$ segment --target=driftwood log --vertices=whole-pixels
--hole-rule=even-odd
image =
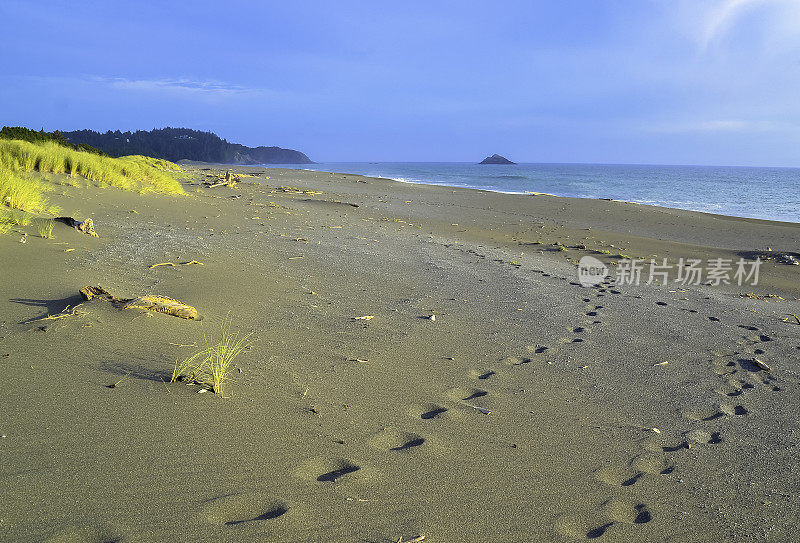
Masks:
[[[90,286],[86,286],[79,291],[85,300],[99,299],[111,302],[116,307],[123,309],[142,309],[159,312],[186,319],[197,320],[199,317],[197,310],[193,307],[168,297],[153,295],[149,295],[126,299],[116,297],[101,287]]]
[[[93,237],[99,237],[93,226],[93,222],[91,218],[87,218],[87,219],[83,221],[79,221],[71,217],[58,217],[54,220],[65,223],[65,224]]]

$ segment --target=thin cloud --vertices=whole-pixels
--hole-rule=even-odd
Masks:
[[[36,75],[10,76],[21,81],[39,82],[62,87],[90,87],[119,91],[173,97],[206,99],[232,97],[277,97],[282,93],[271,89],[245,86],[216,80],[203,80],[188,78],[167,78],[137,79],[118,77],[99,76],[86,74],[77,76],[42,76]]]
[[[787,126],[770,121],[752,121],[729,119],[720,119],[716,120],[704,120],[683,122],[656,123],[647,125],[647,131],[666,134],[697,133],[733,133],[756,132],[772,132],[781,130],[787,128]]]
[[[212,80],[197,80],[185,78],[177,79],[166,78],[158,79],[138,79],[93,77],[92,80],[106,85],[114,89],[130,91],[213,96],[222,96],[266,94],[270,92],[266,89],[248,87]]]
[[[699,35],[699,45],[701,51],[706,51],[717,41],[732,31],[733,27],[750,13],[757,11],[762,12],[766,11],[773,16],[771,22],[773,30],[787,37],[795,36],[800,29],[800,21],[797,16],[800,11],[800,0],[724,0],[715,3],[713,7],[707,11],[706,16],[701,18],[703,22]]]

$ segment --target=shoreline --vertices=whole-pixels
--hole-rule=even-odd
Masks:
[[[541,195],[546,195],[564,198],[573,198],[621,202],[675,210],[690,211],[723,217],[759,220],[792,224],[800,224],[800,219],[795,221],[789,220],[772,219],[760,217],[719,213],[688,207],[676,207],[664,204],[653,203],[645,200],[640,201],[592,196],[578,196],[556,193],[552,193],[523,190],[519,191],[485,188],[472,185],[460,185],[434,182],[426,180],[377,176],[372,176],[364,174],[324,170],[317,170],[304,167],[286,167],[290,165],[266,165],[260,164],[253,167],[291,169],[301,171],[330,173],[350,175],[361,175],[404,183],[420,185],[426,185],[468,189],[501,194],[511,194],[524,195],[528,194]],[[626,165],[585,164],[589,166],[632,166],[671,167],[668,165],[640,165],[636,164]],[[719,168],[715,166],[675,166],[675,168],[687,167],[710,168]],[[558,163],[549,164],[539,163],[523,164],[519,165],[563,165]],[[451,163],[454,164],[473,165],[473,163]],[[786,167],[781,169],[791,170],[798,169]],[[584,165],[570,163],[566,166]],[[327,165],[333,165],[336,163],[321,163]],[[452,164],[450,163],[429,163],[433,164]],[[707,205],[723,205],[721,204],[703,204]],[[760,167],[751,167],[758,170]],[[774,168],[760,168],[764,169],[776,169]]]
[[[255,174],[232,186],[204,186],[229,167],[194,163],[182,183],[189,196],[142,195],[110,189],[61,186],[51,196],[67,216],[93,217],[98,239],[57,222],[51,240],[39,238],[31,226],[0,236],[5,281],[0,286],[0,363],[7,380],[0,420],[0,531],[13,541],[285,541],[294,543],[410,540],[424,534],[427,541],[664,541],[674,537],[707,543],[760,537],[767,529],[774,540],[790,540],[798,527],[785,520],[799,518],[798,434],[795,355],[800,344],[800,325],[782,318],[800,312],[799,267],[765,261],[759,287],[625,284],[610,278],[590,288],[578,284],[575,261],[593,255],[615,271],[621,256],[653,258],[735,258],[744,251],[795,251],[800,234],[797,226],[598,200],[526,197],[429,185],[413,185],[350,174],[236,166],[233,173]],[[191,354],[229,318],[241,333],[253,332],[251,346],[236,360],[225,399],[169,379],[175,361]],[[84,302],[73,316],[41,321],[81,302],[78,290],[96,284],[124,299],[147,294],[167,296],[198,308],[203,323],[151,312],[117,309],[103,301]],[[749,361],[756,357],[771,368],[767,373]]]

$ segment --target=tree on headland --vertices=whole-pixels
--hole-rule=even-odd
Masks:
[[[149,131],[122,132],[118,130],[102,133],[91,130],[80,130],[62,133],[70,143],[84,143],[94,146],[115,157],[127,155],[142,155],[165,159],[174,162],[184,159],[188,160],[219,163],[255,164],[264,163],[311,163],[310,159],[302,152],[278,147],[247,147],[240,144],[230,143],[213,133],[183,128],[166,127]]]

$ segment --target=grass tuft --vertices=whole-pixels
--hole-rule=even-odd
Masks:
[[[0,203],[12,208],[36,213],[47,211],[48,207],[44,192],[48,189],[45,185],[33,180],[22,177],[14,171],[4,167],[2,163],[2,157],[0,154]]]
[[[37,219],[37,229],[40,236],[45,239],[51,239],[55,221],[51,218],[46,218],[42,219]]]
[[[204,348],[191,356],[175,363],[172,375],[171,382],[180,381],[205,385],[214,393],[223,395],[234,360],[250,345],[248,341],[252,334],[241,335],[238,331],[232,333],[230,319],[226,318],[221,327],[219,340],[214,343],[204,334]]]

